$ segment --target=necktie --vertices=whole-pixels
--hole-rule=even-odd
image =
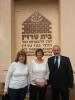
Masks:
[[[56,56],[55,66],[58,67],[58,56]]]

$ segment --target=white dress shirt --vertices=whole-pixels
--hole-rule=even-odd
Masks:
[[[60,63],[61,57],[59,55],[58,57],[58,67],[59,69]],[[54,64],[56,61],[56,57],[55,55]]]

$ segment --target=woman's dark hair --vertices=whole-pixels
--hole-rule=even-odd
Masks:
[[[42,49],[37,49],[35,52],[36,57],[38,55],[36,54],[40,51],[42,54],[43,57],[44,55],[44,53]]]
[[[25,59],[24,64],[28,63],[27,62],[27,56],[25,51],[24,50],[20,50],[17,54],[15,61],[18,62],[19,60],[19,56],[21,55],[25,56]]]

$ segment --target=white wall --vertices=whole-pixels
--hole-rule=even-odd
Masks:
[[[11,62],[11,0],[0,0],[0,67],[8,67],[9,63]]]
[[[60,43],[62,51],[63,54],[69,56],[70,57],[72,62],[73,68],[75,71],[75,0],[60,0],[60,35],[61,33],[60,38],[61,39],[60,42],[62,43]]]
[[[73,68],[75,71],[75,0],[59,0],[60,12],[60,26],[59,24],[60,31],[60,35],[59,33],[60,39],[60,45],[62,50],[62,54],[70,57],[72,62]],[[11,53],[11,0],[0,0],[0,67],[8,67],[8,66],[11,61],[11,55],[13,51]]]

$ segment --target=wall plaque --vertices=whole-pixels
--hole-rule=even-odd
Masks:
[[[38,48],[42,48],[45,54],[45,56],[51,56],[52,54],[52,23],[41,14],[39,12],[35,11],[33,14],[22,23],[22,49],[24,49],[27,53],[28,56],[34,56],[35,50]]]

